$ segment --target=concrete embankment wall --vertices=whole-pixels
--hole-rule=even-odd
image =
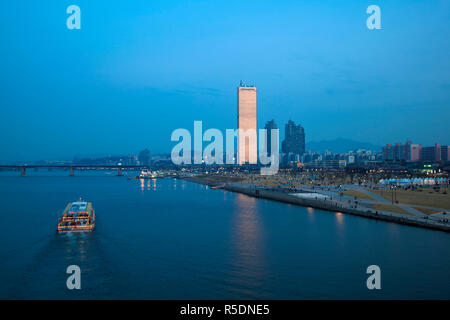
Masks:
[[[250,196],[262,198],[297,205],[316,208],[329,211],[346,213],[359,216],[403,224],[413,226],[449,232],[450,232],[450,226],[438,225],[401,217],[388,215],[381,213],[376,213],[366,208],[359,209],[343,207],[337,205],[323,200],[304,199],[293,196],[286,193],[255,189],[254,187],[244,186],[240,186],[237,184],[226,184],[224,188],[225,190],[242,193]]]

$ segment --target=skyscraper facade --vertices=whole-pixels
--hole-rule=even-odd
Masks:
[[[305,152],[305,134],[304,129],[301,125],[297,125],[290,119],[285,126],[285,138],[282,144],[282,151],[288,158],[288,160],[296,160],[300,158]]]
[[[273,120],[266,122],[265,128],[267,131],[267,154],[269,158],[272,154],[272,134],[271,130],[274,129],[278,129],[278,127],[274,120]]]
[[[257,122],[256,117],[257,113],[256,96],[256,87],[252,86],[244,86],[242,84],[238,87],[237,116],[237,126],[239,130],[237,140],[237,148],[238,164],[243,164],[247,163],[252,164],[257,164]]]
[[[407,155],[406,160],[409,161],[420,161],[422,156],[422,145],[418,144],[409,144],[407,148]]]
[[[394,151],[392,144],[387,144],[387,145],[383,147],[382,151],[383,155],[383,159],[386,160],[394,160]]]
[[[450,146],[446,145],[445,146],[441,146],[441,161],[450,161]]]
[[[435,146],[429,147],[423,147],[422,150],[422,159],[425,161],[441,161],[441,148],[440,144],[435,144]]]

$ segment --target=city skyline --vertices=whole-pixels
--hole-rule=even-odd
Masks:
[[[419,161],[447,161],[447,154],[450,154],[449,145],[437,142],[430,146],[414,143],[410,140],[406,140],[404,145],[400,142],[388,143],[383,146],[378,146],[362,141],[357,141],[349,139],[337,138],[329,140],[317,141],[309,141],[305,143],[305,134],[304,129],[300,123],[297,125],[290,118],[283,127],[285,128],[284,133],[279,135],[279,151],[281,155],[288,156],[289,160],[287,158],[281,159],[281,162],[292,161],[302,161],[301,155],[305,154],[325,155],[329,154],[334,155],[348,155],[358,151],[368,151],[380,156],[380,159],[387,160],[403,160],[416,162]],[[29,159],[25,161],[7,161],[0,164],[27,163],[58,162],[62,161],[67,162],[83,160],[92,160],[105,158],[121,158],[125,159],[130,157],[141,158],[143,153],[148,153],[148,159],[150,155],[149,145],[142,150],[111,152],[74,153],[65,157]],[[267,135],[267,154],[271,155],[271,129],[278,129],[277,122],[273,119],[266,122],[264,129],[268,130]],[[169,151],[151,153],[157,158],[171,156]],[[435,147],[446,149],[442,151],[446,156],[437,156],[441,151],[436,151]],[[239,139],[236,135],[235,139],[236,151],[239,149],[238,144]],[[291,140],[290,147],[283,146],[287,140]],[[289,149],[296,149],[300,148],[301,151],[289,151]],[[427,152],[428,156],[422,157],[422,152]],[[436,156],[431,156],[430,152],[435,153]],[[237,161],[236,164],[241,164],[246,163]],[[300,139],[300,145],[297,145],[298,139]],[[247,159],[249,149],[247,148],[247,155]],[[388,147],[391,151],[386,151]],[[296,133],[299,128],[300,132]],[[289,127],[289,131],[285,130]]]
[[[387,144],[382,147],[371,148],[353,140],[337,139],[333,141],[322,141],[322,143],[352,143],[361,144],[360,146],[348,147],[344,150],[337,151],[332,148],[319,149],[317,145],[313,147],[306,146],[305,150],[302,141],[305,136],[304,128],[299,124],[298,126],[290,120],[286,123],[285,128],[290,127],[284,137],[282,145],[278,147],[281,158],[279,159],[280,165],[286,166],[290,163],[308,164],[315,161],[342,160],[346,161],[344,165],[360,162],[370,161],[381,166],[391,163],[403,164],[410,163],[446,164],[450,159],[450,146],[437,143],[432,146],[425,146],[407,141],[403,143]],[[153,154],[146,148],[138,152],[94,154],[77,154],[69,159],[43,159],[30,161],[28,165],[37,164],[98,164],[121,165],[142,165],[151,166],[152,161],[172,162],[170,153],[159,153]],[[264,128],[267,132],[267,155],[273,154],[271,148],[271,129],[279,129],[273,118],[265,124]],[[17,165],[27,165],[19,162]],[[288,140],[292,141],[285,145]],[[234,138],[236,144],[238,139]],[[237,161],[235,164],[242,164]],[[338,148],[343,148],[341,144]]]
[[[439,40],[445,38],[449,28],[444,12],[448,12],[449,4],[443,1],[431,1],[412,4],[406,11],[402,4],[382,1],[383,15],[383,30],[370,31],[365,26],[365,4],[350,3],[313,6],[296,2],[274,6],[272,1],[247,2],[255,10],[234,10],[236,3],[206,3],[192,7],[184,0],[177,4],[137,1],[126,5],[80,1],[83,17],[82,30],[66,30],[65,4],[29,3],[24,11],[21,3],[6,3],[0,14],[3,29],[8,31],[5,35],[4,58],[0,61],[2,86],[0,116],[0,162],[23,161],[72,157],[74,153],[129,153],[147,146],[155,153],[169,152],[170,133],[177,128],[189,128],[193,120],[201,119],[206,127],[223,129],[235,127],[235,84],[240,78],[258,87],[258,129],[271,118],[282,124],[291,119],[302,124],[308,131],[307,141],[319,141],[345,138],[382,146],[390,142],[403,142],[409,140],[422,145],[450,145],[450,136],[447,123],[450,116],[448,43]],[[214,12],[217,17],[213,23],[206,18]]]

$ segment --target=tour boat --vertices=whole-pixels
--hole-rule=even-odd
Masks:
[[[92,203],[83,201],[81,199],[78,201],[69,203],[64,210],[63,215],[60,219],[58,225],[58,229],[57,229],[59,233],[72,232],[90,232],[94,230],[95,226],[95,212],[92,206]]]

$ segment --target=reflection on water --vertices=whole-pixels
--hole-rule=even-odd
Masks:
[[[338,238],[339,241],[344,241],[345,237],[345,229],[344,214],[341,212],[335,212],[336,226],[336,230],[337,230],[339,235]]]
[[[235,198],[235,207],[233,221],[233,240],[234,258],[232,262],[233,267],[232,272],[237,279],[234,280],[242,285],[242,293],[247,294],[258,294],[258,288],[262,287],[267,270],[266,269],[267,265],[265,260],[264,249],[265,246],[262,234],[262,228],[258,210],[257,199],[241,194],[237,194]]]
[[[309,220],[312,222],[314,222],[314,208],[310,207],[307,207],[307,211]]]
[[[146,190],[148,191],[153,190],[153,191],[157,190],[157,185],[156,180],[158,179],[139,179],[140,181],[140,186],[142,193]]]
[[[339,226],[343,226],[343,221],[344,217],[342,212],[336,212],[335,214],[338,227]]]

